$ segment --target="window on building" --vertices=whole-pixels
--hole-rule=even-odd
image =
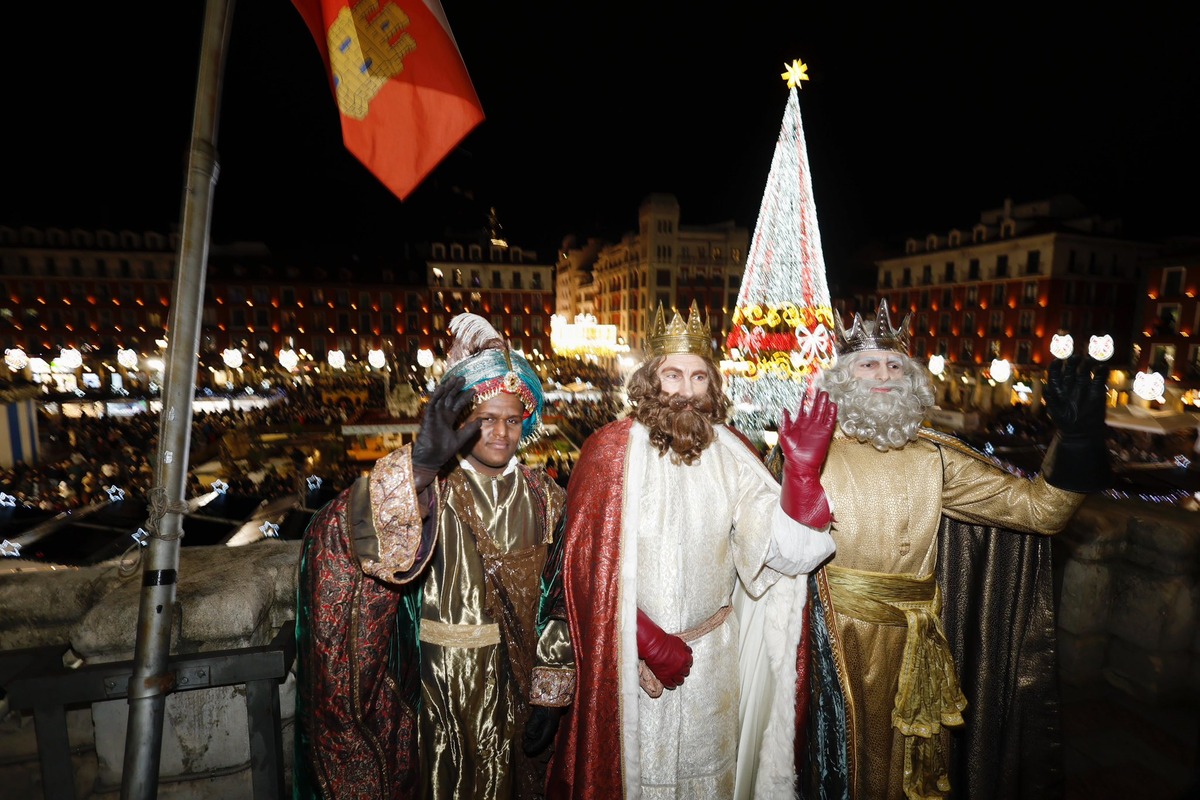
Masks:
[[[932,265],[927,264],[922,266],[922,283],[927,285],[932,283]]]
[[[960,339],[960,347],[959,360],[963,362],[971,362],[974,358],[974,339],[964,337]]]
[[[539,335],[543,333],[543,317],[539,315],[531,316],[531,330],[534,335]]]
[[[993,311],[990,316],[988,330],[988,334],[992,336],[998,336],[1002,334],[1004,329],[1004,311]]]
[[[946,262],[944,266],[943,281],[952,283],[956,280],[955,273],[955,262]]]
[[[1166,268],[1163,273],[1162,283],[1162,287],[1160,296],[1164,298],[1173,298],[1177,297],[1181,294],[1185,277],[1185,269],[1181,267]]]
[[[903,270],[903,275],[902,279],[901,286],[908,287],[912,285],[911,268],[905,267]]]
[[[518,271],[514,271],[512,275],[512,289],[523,289],[522,273]]]
[[[1149,362],[1151,371],[1157,372],[1168,378],[1172,375],[1176,356],[1176,346],[1168,344],[1155,344],[1151,347],[1150,360]]]
[[[1007,296],[1006,286],[1003,284],[997,284],[993,286],[991,302],[993,306],[1001,306],[1006,304]]]
[[[1188,360],[1185,375],[1185,380],[1194,381],[1200,380],[1200,345],[1191,345],[1189,349]]]
[[[953,294],[952,290],[947,288],[942,291],[941,302],[942,308],[947,309],[953,308]]]
[[[968,267],[968,280],[980,280],[980,260],[977,258],[973,258],[969,260]]]
[[[458,261],[464,260],[463,259],[464,252],[462,244],[452,244],[450,248],[450,256],[451,260]]]
[[[968,311],[963,313],[963,319],[961,335],[966,336],[971,336],[975,335],[975,318],[973,312]]]
[[[1001,278],[1008,276],[1008,255],[1004,254],[1001,254],[996,256],[996,277]]]
[[[1032,336],[1034,320],[1034,312],[1029,310],[1020,312],[1018,328],[1018,335],[1025,336]]]
[[[1035,275],[1040,274],[1040,250],[1030,250],[1027,255],[1025,274],[1029,275]]]
[[[1036,304],[1038,297],[1038,286],[1036,282],[1030,281],[1023,284],[1022,302],[1027,305]]]
[[[930,295],[928,290],[924,290],[920,292],[918,308],[922,310],[927,310],[930,306]]]
[[[923,338],[918,338],[915,343],[915,357],[919,359],[923,359],[927,357],[927,349],[926,340]]]
[[[1001,340],[994,339],[989,341],[987,353],[990,359],[996,359],[1000,358],[1001,352]]]
[[[949,347],[948,340],[943,338],[937,339],[937,354],[941,355],[945,357],[949,355]]]
[[[965,301],[967,305],[974,306],[978,305],[978,287],[973,285],[967,287],[965,291]]]
[[[266,328],[270,327],[270,313],[268,309],[262,308],[254,308],[254,324],[256,328]]]
[[[1018,340],[1016,350],[1016,362],[1020,365],[1027,365],[1031,363],[1031,343],[1027,340]]]
[[[270,295],[267,287],[263,286],[254,286],[252,289],[252,299],[255,305],[268,305],[270,302]]]
[[[1157,309],[1157,319],[1154,331],[1155,335],[1174,335],[1178,333],[1179,329],[1179,320],[1181,308],[1180,304],[1174,303],[1159,303]]]
[[[951,315],[948,313],[942,313],[939,317],[939,324],[938,331],[939,335],[950,335],[952,331],[951,322]]]
[[[335,305],[339,308],[348,308],[350,304],[349,297],[349,291],[346,289],[337,289],[335,297]]]

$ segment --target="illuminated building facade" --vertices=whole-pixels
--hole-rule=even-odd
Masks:
[[[1141,327],[1136,333],[1139,352],[1138,371],[1154,371],[1163,375],[1168,391],[1175,389],[1189,395],[1193,404],[1200,404],[1200,334],[1200,253],[1194,251],[1188,254],[1167,256],[1147,263],[1143,283],[1143,312],[1140,318]]]
[[[619,336],[639,357],[646,333],[660,302],[665,309],[682,309],[685,314],[693,301],[709,313],[714,336],[724,343],[740,286],[749,235],[748,230],[729,222],[710,225],[681,225],[679,201],[671,194],[652,194],[643,201],[638,212],[638,231],[625,234],[619,242],[599,246],[593,255],[585,248],[563,247],[558,260],[558,283],[569,292],[566,298],[560,295],[557,313],[568,319],[583,313],[594,314],[599,325],[616,325]]]
[[[1002,208],[982,212],[975,226],[907,240],[904,255],[877,260],[877,296],[886,298],[894,315],[912,312],[912,352],[918,359],[938,355],[962,367],[990,364],[993,359],[1005,359],[1020,369],[1035,369],[1048,365],[1050,336],[1061,330],[1069,331],[1077,342],[1087,342],[1090,335],[1109,333],[1117,344],[1113,367],[1125,368],[1134,364],[1132,332],[1137,318],[1136,301],[1139,265],[1159,252],[1156,245],[1120,237],[1120,222],[1091,216],[1073,197],[1061,196],[1017,206],[1007,200]]]

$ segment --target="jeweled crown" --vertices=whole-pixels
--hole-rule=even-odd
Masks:
[[[686,325],[679,311],[675,310],[670,323],[666,322],[663,306],[659,304],[647,341],[650,358],[673,354],[691,354],[712,359],[712,336],[707,320],[701,320],[698,304],[693,300]]]
[[[909,324],[911,313],[905,315],[899,327],[892,328],[886,299],[880,303],[874,323],[864,321],[858,313],[853,314],[851,327],[847,330],[844,326],[840,314],[835,311],[835,346],[838,356],[869,350],[892,351],[908,355],[910,339]]]

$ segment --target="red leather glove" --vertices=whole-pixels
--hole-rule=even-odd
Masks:
[[[641,610],[637,610],[637,640],[639,657],[644,660],[665,688],[672,689],[682,684],[685,677],[689,675],[693,660],[691,648],[677,636],[666,633]]]
[[[832,520],[832,513],[819,479],[820,471],[826,457],[837,417],[837,407],[825,391],[819,391],[806,411],[803,400],[794,420],[785,409],[779,432],[779,443],[785,458],[781,491],[781,507],[788,516],[800,523],[815,528],[823,528]]]

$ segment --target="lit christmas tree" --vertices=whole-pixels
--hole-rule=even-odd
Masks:
[[[806,64],[794,60],[782,77],[788,81],[789,97],[750,248],[727,343],[732,360],[724,363],[729,394],[734,403],[734,424],[752,438],[777,425],[785,408],[794,410],[819,370],[834,363],[833,320],[797,91],[801,81],[808,80]]]

